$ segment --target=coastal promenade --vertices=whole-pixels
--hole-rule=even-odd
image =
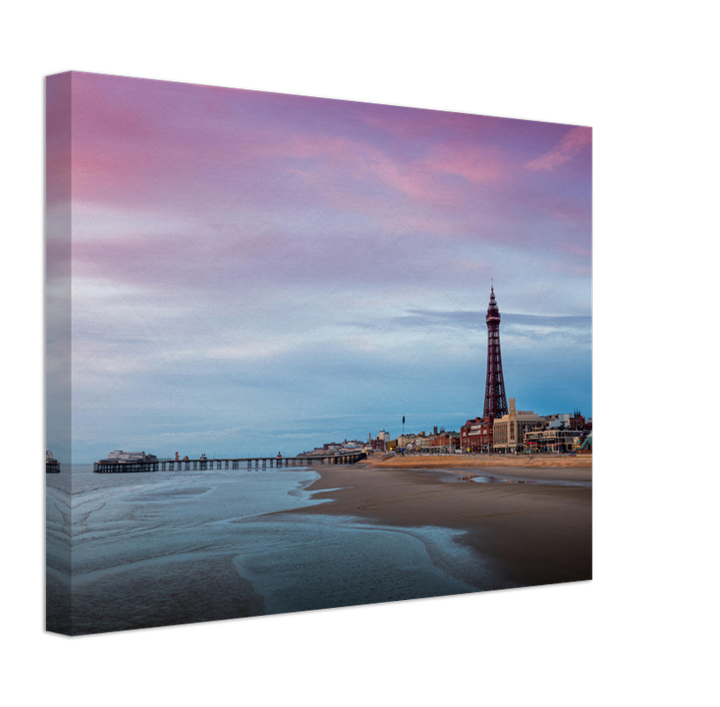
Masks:
[[[291,457],[266,457],[209,459],[205,458],[176,460],[170,459],[159,459],[123,462],[104,460],[93,464],[93,473],[135,473],[165,471],[186,471],[231,469],[274,468],[301,466],[306,466],[311,464],[344,465],[357,463],[366,457],[365,452],[354,452],[347,454],[335,454]]]

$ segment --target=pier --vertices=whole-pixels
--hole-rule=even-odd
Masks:
[[[46,450],[46,473],[60,473],[61,470],[59,461],[55,459],[53,454],[50,450]]]
[[[274,468],[305,466],[316,464],[353,464],[367,457],[365,452],[354,452],[346,454],[332,454],[307,457],[265,457],[243,458],[163,460],[135,461],[121,462],[104,460],[93,464],[93,473],[135,473],[167,471],[238,470],[242,469],[255,470]]]

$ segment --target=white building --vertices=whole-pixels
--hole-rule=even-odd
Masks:
[[[555,414],[546,416],[547,426],[548,429],[553,429],[560,428],[564,425],[566,428],[570,426],[571,415],[567,413],[562,414]]]
[[[143,461],[146,456],[145,452],[131,452],[127,453],[120,450],[116,450],[108,454],[108,459],[115,459],[121,461]]]
[[[501,418],[494,420],[493,429],[493,451],[509,453],[519,452],[523,450],[524,434],[528,431],[546,426],[546,418],[538,415],[531,411],[516,411],[515,398],[509,398],[509,412]]]
[[[557,426],[552,428],[531,430],[525,433],[525,446],[533,452],[564,453],[573,451],[582,444],[584,437],[578,430],[564,429]]]
[[[123,463],[132,462],[154,461],[158,458],[153,454],[145,454],[145,452],[123,452],[122,449],[117,449],[113,452],[107,455],[108,461],[116,461],[121,464]]]

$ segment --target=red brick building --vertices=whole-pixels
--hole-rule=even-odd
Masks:
[[[446,432],[444,429],[439,432],[435,431],[432,437],[430,437],[429,446],[432,448],[446,448],[449,450],[457,449],[460,441],[460,436],[456,431]]]
[[[460,448],[464,451],[474,453],[488,452],[492,450],[493,434],[493,419],[489,416],[484,418],[478,417],[472,420],[468,420],[465,425],[461,428],[460,435]]]

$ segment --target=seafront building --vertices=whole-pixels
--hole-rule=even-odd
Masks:
[[[374,439],[371,432],[369,433],[367,442],[365,448],[370,452],[382,452],[387,451],[387,444],[389,441],[390,437],[389,433],[384,430],[381,430]]]
[[[525,433],[534,430],[541,429],[547,425],[546,418],[542,417],[531,411],[516,411],[515,399],[511,397],[508,413],[493,422],[493,451],[507,453],[521,453],[524,449]]]
[[[572,452],[579,448],[584,440],[584,436],[577,430],[562,428],[550,428],[546,429],[536,429],[527,431],[524,436],[524,447],[528,452],[547,453],[561,453]]]
[[[443,428],[440,432],[435,432],[430,441],[430,448],[433,450],[445,450],[451,452],[460,447],[460,434],[455,431],[446,432]]]
[[[415,442],[418,436],[414,434],[402,434],[397,439],[399,447],[407,450],[415,446]]]
[[[366,446],[370,451],[375,452],[383,452],[386,450],[386,446],[384,440],[379,439],[375,439],[369,438]]]
[[[492,451],[492,442],[493,430],[492,421],[488,418],[477,417],[473,420],[468,420],[465,425],[461,427],[460,434],[460,448],[464,451],[472,453],[486,453]]]
[[[592,421],[584,418],[578,410],[572,414],[561,414],[546,416],[546,423],[542,429],[535,429],[525,432],[524,439],[524,448],[530,452],[538,452],[561,453],[578,451],[582,448],[585,453],[592,447]]]

